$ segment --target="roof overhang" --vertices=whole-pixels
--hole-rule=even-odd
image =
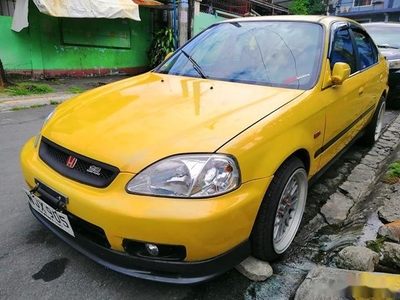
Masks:
[[[280,4],[284,3],[287,4],[287,3],[292,1],[293,0],[273,1],[269,2],[265,0],[251,0],[251,4],[252,3],[261,7],[272,9],[279,11],[288,13],[289,11],[288,7],[283,6]]]
[[[158,2],[160,1],[152,0],[133,0],[133,2],[140,6],[154,8],[158,8],[164,6],[164,3]]]

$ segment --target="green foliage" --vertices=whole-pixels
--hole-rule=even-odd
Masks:
[[[389,165],[389,169],[384,177],[382,181],[386,183],[393,184],[399,181],[400,177],[400,161],[397,161]]]
[[[74,86],[69,88],[69,92],[78,94],[79,93],[85,92],[84,91],[84,89],[80,87],[76,87]]]
[[[325,7],[323,3],[319,0],[309,0],[308,13],[310,15],[321,15],[325,14]]]
[[[153,38],[148,51],[147,51],[150,62],[149,64],[150,68],[154,68],[164,60],[167,54],[173,52],[175,48],[174,47],[173,28],[163,28],[158,31],[154,33]]]
[[[47,105],[45,104],[35,104],[28,107],[31,108],[39,108],[45,106]]]
[[[310,0],[296,0],[291,3],[290,2],[289,9],[291,14],[300,15],[307,15],[308,13],[308,8],[310,4]]]
[[[4,89],[5,93],[11,96],[20,96],[38,94],[44,94],[54,92],[54,89],[48,85],[44,84],[28,83],[22,83],[20,84],[14,85]]]
[[[289,5],[289,9],[291,14],[300,15],[321,15],[325,14],[325,7],[323,3],[319,0],[295,0]]]
[[[366,247],[375,252],[380,253],[381,248],[382,248],[385,241],[386,241],[386,237],[380,237],[373,241],[374,240],[368,241],[366,243]]]
[[[13,111],[17,111],[29,109],[29,107],[27,106],[14,106],[16,107],[11,107],[11,109],[9,110]]]

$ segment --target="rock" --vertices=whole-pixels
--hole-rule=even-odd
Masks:
[[[362,164],[358,164],[353,170],[352,173],[348,176],[347,180],[351,182],[358,183],[367,183],[369,184],[375,181],[375,175],[376,171],[372,168]]]
[[[316,267],[308,273],[306,278],[297,290],[294,300],[305,300],[303,299],[311,300],[341,300],[347,299],[344,293],[345,289],[349,287],[349,279],[352,275],[351,271],[337,269],[324,267]]]
[[[367,271],[371,272],[374,271],[375,266],[379,261],[379,254],[367,248],[358,246],[350,246],[341,250],[338,254],[336,263],[339,268],[353,270],[363,271]]]
[[[348,197],[352,199],[356,202],[363,197],[368,190],[370,183],[359,183],[355,184],[354,182],[346,181],[339,187],[343,190],[348,192],[347,193]]]
[[[381,250],[382,257],[381,260],[381,264],[390,267],[398,269],[400,269],[400,244],[389,242],[385,242],[382,247]]]
[[[384,205],[378,209],[378,213],[379,217],[387,222],[393,222],[397,220],[400,220],[400,197],[396,190],[396,194],[391,197],[391,199],[388,199],[384,201]]]
[[[339,225],[343,223],[347,216],[350,209],[354,204],[352,200],[340,193],[334,193],[329,199],[325,205],[321,209],[321,213],[325,218],[329,225]]]
[[[273,272],[273,270],[269,263],[264,261],[259,260],[251,256],[250,256],[241,263],[236,268],[240,273],[248,278],[253,281],[263,281],[272,276]]]
[[[362,159],[362,155],[364,155],[359,151],[346,151],[343,155],[343,159],[346,160],[356,160],[358,161]]]
[[[378,233],[379,235],[387,238],[395,242],[399,243],[400,241],[400,220],[381,226],[378,231]]]
[[[399,275],[381,273],[352,271],[323,267],[317,267],[309,272],[306,278],[298,289],[295,296],[294,300],[321,300],[364,299],[397,299],[399,289],[400,277]]]
[[[308,242],[313,238],[316,232],[317,232],[323,227],[330,224],[326,223],[324,218],[321,214],[317,214],[310,222],[304,225],[298,233],[295,238],[294,243],[302,247],[306,247]]]
[[[317,194],[320,195],[327,194],[329,193],[329,189],[323,184],[316,184],[316,185],[312,187],[312,191]]]

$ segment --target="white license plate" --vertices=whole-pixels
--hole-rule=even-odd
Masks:
[[[28,197],[30,206],[38,212],[48,220],[69,234],[75,236],[67,215],[57,211],[33,194],[28,191],[24,189],[24,190]]]

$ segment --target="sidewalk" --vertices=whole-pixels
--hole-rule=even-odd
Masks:
[[[73,91],[78,90],[85,91],[120,80],[128,78],[130,76],[122,75],[116,75],[114,76],[95,77],[73,78],[63,78],[51,80],[36,80],[32,81],[28,80],[16,80],[15,83],[25,82],[41,84],[45,84],[48,85],[54,89],[53,93],[24,96],[10,96],[4,93],[0,93],[0,112],[40,106],[42,105],[55,104],[65,101],[79,94]]]

